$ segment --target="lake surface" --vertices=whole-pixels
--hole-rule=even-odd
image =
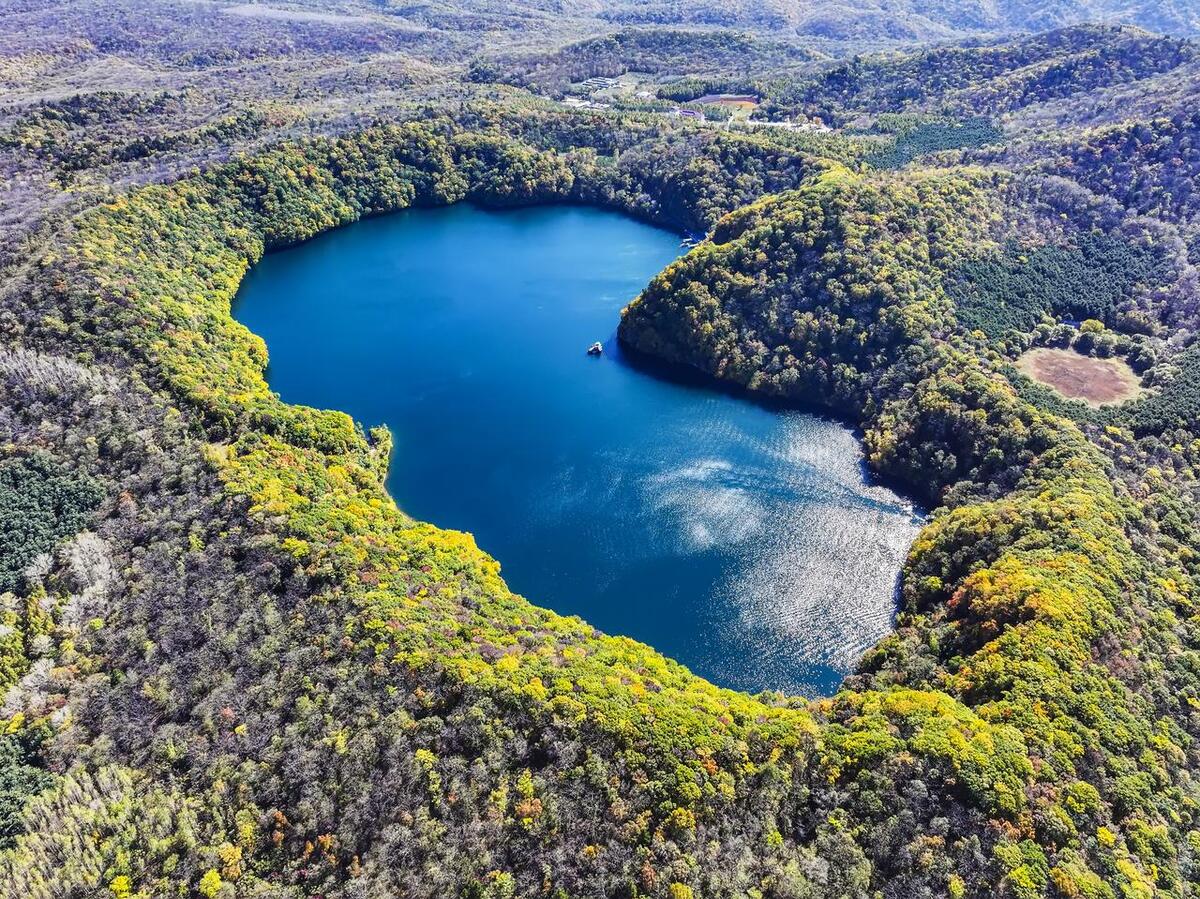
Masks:
[[[740,689],[830,694],[862,652],[891,628],[897,572],[920,524],[912,506],[888,490],[865,482],[857,438],[841,424],[803,413],[776,411],[721,392],[660,379],[630,365],[615,342],[619,312],[680,250],[677,236],[612,213],[566,206],[493,213],[463,205],[439,210],[408,211],[355,224],[267,257],[247,276],[235,307],[236,317],[268,341],[271,384],[287,401],[344,410],[367,425],[387,423],[397,439],[388,487],[402,509],[416,518],[471,532],[500,563],[508,585],[532,601],[651,644],[718,684]],[[602,358],[584,354],[596,339],[605,343]]]

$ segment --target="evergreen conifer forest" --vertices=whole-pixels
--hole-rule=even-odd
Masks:
[[[341,0],[0,0],[0,896],[236,899],[586,899],[921,899],[1183,899],[1200,895],[1200,111],[1200,7],[1192,0],[1138,3],[704,2],[490,3]],[[515,595],[471,535],[409,518],[383,488],[394,440],[421,440],[280,399],[266,383],[267,345],[230,315],[242,276],[267,253],[377,214],[464,202],[492,209],[571,202],[613,210],[701,239],[629,300],[617,327],[625,350],[772,403],[824,410],[857,430],[871,471],[931,511],[899,574],[895,626],[830,697],[722,690],[651,648]],[[1020,359],[1034,348],[1127,365],[1139,388],[1126,402],[1090,404],[1030,377]],[[749,115],[712,103],[721,94],[756,98]]]

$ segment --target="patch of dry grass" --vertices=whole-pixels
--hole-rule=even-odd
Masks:
[[[1093,407],[1115,404],[1129,400],[1144,392],[1137,374],[1122,360],[1110,358],[1104,359],[1088,357],[1070,349],[1036,348],[1024,353],[1017,362],[1017,368],[1023,373],[1040,383],[1047,385],[1067,398],[1082,400]]]

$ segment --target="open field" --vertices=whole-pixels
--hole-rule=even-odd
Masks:
[[[694,102],[700,104],[709,104],[729,107],[735,109],[754,109],[759,105],[757,97],[750,95],[707,94],[698,98]]]
[[[1144,392],[1137,375],[1124,361],[1116,359],[1101,359],[1084,356],[1070,349],[1036,348],[1024,353],[1017,363],[1018,369],[1033,379],[1054,389],[1068,398],[1082,400],[1094,407],[1124,402]]]

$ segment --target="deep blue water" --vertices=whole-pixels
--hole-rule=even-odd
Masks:
[[[447,209],[405,212],[358,223],[265,258],[245,279],[234,312],[269,345],[269,382],[287,401],[345,410],[367,425],[387,423],[397,439],[388,487],[401,508],[416,518],[474,533],[481,547],[500,560],[508,585],[538,604],[582,617],[603,630],[644,640],[719,684],[752,691],[769,688],[812,694],[832,692],[863,650],[890,629],[896,574],[919,525],[912,507],[887,489],[864,483],[857,439],[839,423],[806,414],[773,410],[724,393],[659,379],[624,360],[614,337],[620,309],[679,252],[679,237],[615,214],[567,206],[492,213],[461,204]],[[595,339],[605,342],[602,358],[587,357],[585,350]]]

